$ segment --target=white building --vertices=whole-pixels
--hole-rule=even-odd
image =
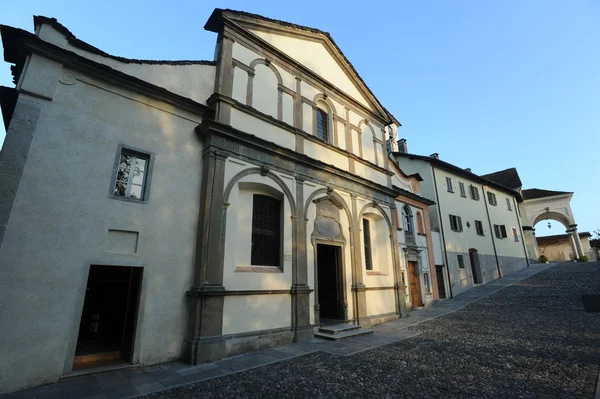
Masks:
[[[523,201],[518,192],[491,179],[474,174],[470,171],[442,161],[437,154],[422,156],[408,153],[405,139],[399,141],[399,149],[391,154],[405,173],[418,173],[423,180],[421,184],[421,194],[437,204],[430,206],[431,231],[439,233],[442,256],[436,260],[437,285],[442,298],[457,295],[478,284],[485,283],[525,267],[529,264],[523,236],[518,204]]]
[[[35,17],[35,34],[1,25],[5,60],[11,64],[16,88],[3,88],[0,97],[7,133],[0,160],[0,393],[53,381],[78,369],[122,362],[146,365],[182,358],[193,364],[243,352],[310,338],[325,318],[368,326],[405,315],[409,305],[426,305],[438,297],[426,208],[433,203],[418,194],[418,176],[405,176],[389,161],[385,139],[399,127],[398,121],[381,105],[327,33],[242,12],[215,10],[205,27],[217,35],[215,61],[145,61],[112,56],[80,40],[54,19]],[[424,224],[422,234],[406,242],[406,228],[419,231],[419,214]],[[399,211],[409,212],[402,232]]]

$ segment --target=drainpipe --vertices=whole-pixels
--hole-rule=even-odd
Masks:
[[[452,286],[450,278],[448,256],[447,256],[445,236],[444,231],[443,222],[440,203],[438,195],[438,191],[436,178],[435,173],[435,167],[432,166],[432,170],[436,199],[438,210],[439,220],[441,233],[442,237],[443,251],[446,264],[446,269],[447,273],[448,283],[450,298],[453,298],[452,290]]]
[[[487,216],[489,225],[491,230],[491,235],[492,241],[495,257],[497,264],[497,269],[499,274],[499,278],[503,277],[502,276],[497,253],[494,236],[495,235],[495,231],[492,232],[493,228],[493,225],[492,225],[488,207],[487,197],[487,193],[485,191],[484,185],[482,185],[482,193],[486,211]]]
[[[517,202],[515,197],[513,197],[513,203],[515,207],[515,210],[517,218],[519,229],[521,236],[522,245],[523,247],[527,265],[528,267],[530,266],[530,262],[529,257],[527,253],[522,227],[520,219],[520,216]]]

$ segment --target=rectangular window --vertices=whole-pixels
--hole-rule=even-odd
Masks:
[[[489,204],[495,206],[497,205],[497,201],[496,196],[495,194],[491,192],[487,192],[488,200]]]
[[[423,273],[423,279],[426,292],[426,293],[430,293],[431,291],[429,276],[429,274],[427,273]]]
[[[481,221],[477,220],[475,220],[476,231],[478,235],[482,236],[486,235],[484,233],[483,225]]]
[[[459,232],[463,231],[463,229],[461,217],[453,215],[449,215],[451,228],[454,231]]]
[[[446,179],[447,191],[453,193],[452,181],[450,177],[446,177]]]
[[[476,186],[470,185],[470,189],[471,197],[473,200],[479,201],[480,197],[478,189]]]
[[[364,244],[365,260],[365,264],[366,270],[373,270],[372,257],[371,245],[370,226],[370,221],[367,219],[363,219],[363,226]]]
[[[123,148],[122,147],[117,167],[115,183],[113,190],[113,195],[130,199],[142,201],[147,197],[147,178],[149,165],[150,155]]]
[[[459,268],[463,268],[465,267],[464,262],[464,260],[463,255],[457,255],[458,264]]]
[[[281,203],[278,199],[268,196],[256,194],[253,197],[252,222],[252,229],[251,264],[261,266],[281,266]]]
[[[500,228],[501,230],[502,238],[507,238],[507,233],[505,225],[501,225]]]
[[[502,238],[501,235],[501,233],[500,226],[495,224],[493,225],[494,229],[494,234],[496,238]]]
[[[464,183],[460,182],[459,183],[460,194],[462,197],[466,197],[466,192]]]
[[[329,116],[327,112],[317,107],[316,112],[316,127],[317,137],[327,142],[329,138],[328,131],[329,131],[328,126],[328,120]]]
[[[506,198],[507,209],[510,211],[512,211],[511,203],[510,198]]]
[[[515,242],[519,242],[519,237],[518,232],[516,228],[512,228],[513,235],[514,239]]]

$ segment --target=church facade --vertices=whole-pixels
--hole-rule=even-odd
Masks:
[[[195,364],[257,349],[313,338],[316,327],[328,322],[346,322],[366,327],[407,315],[412,307],[426,306],[439,298],[428,209],[435,202],[421,195],[421,175],[405,173],[388,155],[389,137],[396,137],[399,122],[379,103],[327,32],[230,10],[215,10],[204,28],[217,34],[215,61],[147,61],[112,56],[80,40],[54,19],[35,17],[35,34],[7,26],[1,26],[6,61],[11,63],[16,88],[3,88],[0,94],[7,135],[0,159],[0,266],[0,335],[6,345],[0,346],[0,387],[8,392],[52,381],[81,369],[124,363],[148,365],[180,358]]]

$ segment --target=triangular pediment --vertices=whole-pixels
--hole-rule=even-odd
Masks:
[[[258,39],[267,43],[328,82],[372,112],[379,115],[385,120],[391,119],[397,122],[385,109],[379,102],[335,43],[329,34],[320,30],[266,18],[259,15],[230,10],[221,10],[223,17],[241,27]]]

